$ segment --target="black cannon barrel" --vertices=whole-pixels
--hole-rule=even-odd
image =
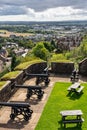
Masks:
[[[23,88],[32,89],[41,89],[41,87],[39,86],[33,86],[21,85],[17,85],[16,83],[15,87],[19,88]]]
[[[49,67],[48,65],[45,69],[44,67],[44,71],[48,71]]]
[[[26,107],[30,107],[29,103],[17,102],[11,101],[13,102],[0,102],[0,106],[4,106],[13,107],[23,107],[21,108]]]
[[[48,77],[50,75],[46,73],[47,74],[32,74],[26,73],[27,76],[31,76],[40,77]]]

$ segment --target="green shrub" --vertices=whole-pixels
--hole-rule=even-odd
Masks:
[[[5,74],[9,72],[8,68],[7,68],[2,72],[0,74],[0,78],[5,75]]]
[[[1,79],[5,79],[4,80],[15,78],[21,71],[14,71],[10,72],[4,75]]]
[[[24,62],[28,62],[34,60],[40,60],[40,58],[35,56],[33,56],[35,55],[31,53],[33,52],[29,52],[25,57],[19,56],[21,57],[17,57],[17,61],[19,64]]]
[[[34,61],[26,62],[22,63],[17,66],[16,66],[14,70],[21,70],[25,69],[30,65],[34,64],[35,63],[43,62],[43,60],[32,60]]]
[[[32,51],[35,56],[41,58],[39,59],[47,60],[48,56],[50,55],[49,51],[45,48],[43,43],[41,42],[37,44],[36,45],[33,49],[33,51]]]
[[[51,60],[52,61],[65,60],[67,60],[65,56],[62,54],[53,54]]]
[[[4,84],[5,85],[7,81],[0,81],[0,90]]]
[[[63,63],[71,63],[73,61],[67,60],[55,60],[57,61],[53,61],[51,62]]]

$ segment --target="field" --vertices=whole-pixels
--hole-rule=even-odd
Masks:
[[[83,94],[79,95],[78,95],[75,93],[74,93],[71,95],[69,95],[67,89],[70,85],[72,83],[57,82],[59,83],[55,83],[55,85],[51,94],[43,111],[40,119],[35,129],[36,130],[87,130],[87,84],[82,84],[84,87]],[[76,124],[67,124],[66,127],[67,128],[61,127],[61,118],[60,111],[65,110],[74,110],[78,109],[81,109],[83,113],[83,114],[82,118],[83,117],[85,121],[83,123],[81,128],[76,126]]]
[[[23,37],[32,35],[34,34],[28,33],[20,33],[10,32],[6,30],[0,30],[0,36],[5,37],[10,37],[12,35],[19,36],[23,36]]]

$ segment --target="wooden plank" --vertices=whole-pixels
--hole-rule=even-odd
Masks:
[[[80,119],[74,119],[68,120],[64,120],[63,123],[79,123],[84,122],[84,119],[82,118]]]
[[[61,111],[60,114],[63,116],[71,116],[78,115],[82,115],[83,114],[81,110],[63,110],[65,111]]]
[[[71,87],[70,87],[66,90],[71,91]]]
[[[72,89],[75,89],[79,87],[80,85],[81,84],[77,82],[73,84],[70,86]]]
[[[82,91],[84,87],[85,86],[81,86],[77,91],[78,93],[82,92]]]
[[[75,89],[79,87],[80,85],[80,83],[75,83],[73,84],[66,90],[70,91],[71,89]]]

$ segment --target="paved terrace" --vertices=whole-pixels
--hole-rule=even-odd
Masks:
[[[23,117],[15,118],[15,120],[13,121],[11,121],[9,115],[10,117],[11,109],[10,107],[4,107],[0,109],[0,130],[34,130],[37,123],[39,119],[44,107],[51,92],[55,82],[61,81],[66,82],[64,81],[70,82],[70,78],[69,77],[61,76],[63,77],[57,76],[59,77],[50,77],[50,81],[51,79],[49,86],[42,89],[44,89],[44,94],[42,99],[40,100],[39,100],[34,96],[28,100],[27,101],[26,96],[27,90],[25,89],[20,89],[14,94],[10,100],[11,101],[21,101],[30,102],[31,108],[33,111],[32,117],[31,118],[28,122],[24,121],[25,120],[21,118]],[[30,80],[28,80],[23,84],[30,85],[35,85],[35,78],[34,78]],[[83,82],[83,80],[78,80],[81,82]],[[85,81],[87,81],[86,79]]]

